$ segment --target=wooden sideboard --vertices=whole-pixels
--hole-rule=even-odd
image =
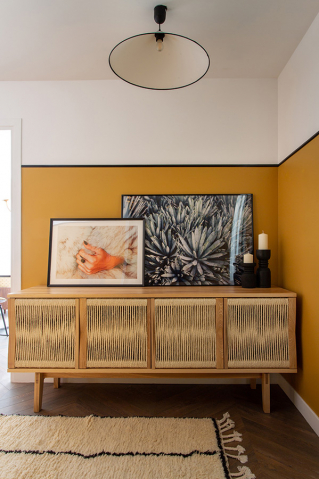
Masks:
[[[261,377],[263,410],[270,413],[270,373],[297,373],[295,332],[296,310],[296,294],[278,287],[263,289],[244,289],[240,287],[108,287],[81,288],[73,287],[50,287],[40,286],[9,294],[9,322],[10,328],[8,366],[8,372],[35,372],[34,412],[41,410],[44,378],[54,378],[54,387],[59,387],[59,378],[99,378],[103,377],[132,378],[219,378],[223,377],[250,378],[252,387],[256,385],[256,379]]]

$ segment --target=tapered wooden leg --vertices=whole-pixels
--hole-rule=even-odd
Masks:
[[[54,388],[59,388],[60,386],[60,378],[54,378]]]
[[[263,411],[266,413],[270,413],[270,374],[268,373],[264,373],[266,374],[262,374],[262,397]]]
[[[34,392],[34,412],[38,412],[41,410],[42,406],[43,387],[44,379],[44,374],[42,373],[35,373]]]
[[[251,389],[256,389],[256,380],[255,378],[251,378],[250,381],[250,385]]]

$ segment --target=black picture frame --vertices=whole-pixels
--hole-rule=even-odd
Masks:
[[[122,218],[145,218],[145,286],[217,286],[234,285],[235,264],[244,254],[253,252],[253,194],[234,194],[136,195],[122,195]]]
[[[47,285],[51,287],[58,286],[144,286],[144,256],[145,234],[145,219],[101,218],[50,218],[50,234]]]

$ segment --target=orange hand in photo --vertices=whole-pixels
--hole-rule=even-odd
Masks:
[[[84,248],[92,252],[91,254],[82,249],[77,253],[76,257],[76,261],[80,270],[85,273],[89,275],[97,273],[103,271],[112,269],[117,266],[124,262],[124,258],[117,256],[113,256],[107,253],[104,249],[94,246],[84,241]]]

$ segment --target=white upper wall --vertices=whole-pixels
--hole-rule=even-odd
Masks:
[[[279,162],[281,161],[306,141],[319,130],[319,14],[315,19],[307,32],[278,78],[278,152]]]
[[[99,165],[152,164],[277,164],[277,79],[204,79],[196,84],[180,90],[168,91],[154,91],[137,88],[120,80],[32,82],[0,82],[1,118],[22,118],[22,165],[76,165],[95,164]]]

